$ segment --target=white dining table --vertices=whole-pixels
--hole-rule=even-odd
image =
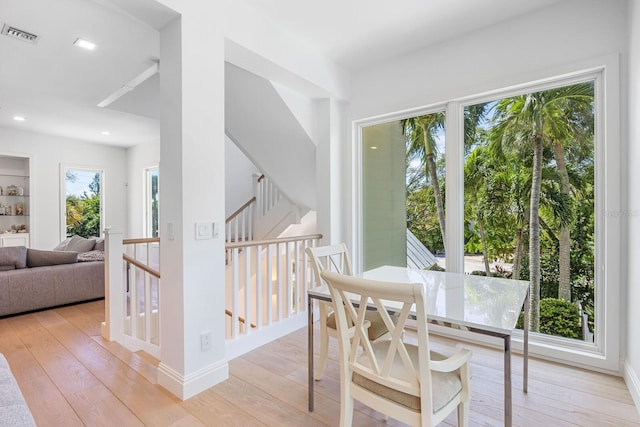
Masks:
[[[422,283],[424,286],[428,323],[435,324],[468,332],[491,336],[503,340],[504,348],[504,425],[510,427],[512,423],[511,343],[511,336],[522,308],[524,307],[523,364],[523,392],[527,392],[528,373],[529,295],[529,282],[502,278],[470,275],[461,273],[441,272],[393,266],[382,266],[357,275],[363,278],[387,282],[408,283]],[[314,300],[331,301],[329,290],[326,284],[308,290],[308,362],[309,412],[314,410],[313,348]],[[390,303],[386,308],[392,313],[396,308]]]

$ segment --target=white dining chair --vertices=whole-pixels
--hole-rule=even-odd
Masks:
[[[390,417],[412,426],[434,426],[441,422],[457,408],[458,426],[469,426],[470,376],[469,361],[472,353],[464,348],[449,358],[430,351],[423,284],[381,282],[363,279],[324,270],[320,275],[328,284],[337,321],[340,352],[341,406],[340,427],[351,427],[353,417],[354,399]],[[368,340],[365,317],[367,306],[373,306],[378,310],[391,336],[391,340],[380,340],[372,343]],[[417,325],[417,346],[404,342],[402,332],[410,313],[414,313]],[[386,310],[390,307],[400,314],[394,322]],[[354,319],[353,327],[349,319]]]
[[[351,265],[346,245],[342,243],[332,245],[317,247],[310,247],[305,250],[310,259],[315,279],[315,285],[320,286],[323,282],[320,275],[322,271],[332,271],[343,274],[352,275]],[[328,344],[329,336],[338,337],[335,317],[331,303],[320,301],[319,305],[320,329],[320,351],[319,360],[315,368],[314,379],[319,380],[324,370],[328,351]],[[381,318],[374,310],[366,315],[366,322],[369,339],[374,341],[384,336],[388,331]]]

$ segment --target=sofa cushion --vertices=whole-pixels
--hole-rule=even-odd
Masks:
[[[95,244],[93,248],[93,250],[104,251],[104,238],[100,237],[90,237],[90,239],[95,240]]]
[[[13,269],[19,269],[26,268],[27,264],[27,248],[23,246],[18,246],[14,247],[8,247],[0,248],[0,266],[7,267],[8,270]]]
[[[37,267],[64,264],[71,264],[77,262],[78,253],[74,251],[54,251],[31,249],[27,249],[27,265],[30,267]]]
[[[53,251],[65,251],[86,252],[92,250],[96,244],[96,240],[92,239],[87,239],[78,235],[74,235],[59,244]]]
[[[68,244],[71,239],[72,238],[68,237],[57,245],[57,246],[52,249],[55,251],[65,251]]]

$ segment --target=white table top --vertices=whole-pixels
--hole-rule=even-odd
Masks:
[[[470,275],[458,273],[440,272],[392,266],[383,266],[366,272],[359,276],[367,279],[403,283],[424,283],[428,318],[435,320],[440,320],[473,327],[478,326],[486,330],[493,330],[509,333],[514,329],[529,288],[529,282],[518,280]],[[325,285],[308,290],[310,295],[325,298],[330,295]]]

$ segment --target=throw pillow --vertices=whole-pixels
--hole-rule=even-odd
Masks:
[[[92,250],[95,244],[95,240],[91,239],[87,239],[77,235],[72,236],[65,249],[65,251],[86,252]]]
[[[27,264],[27,248],[23,246],[17,246],[15,247],[8,247],[0,248],[0,266],[13,266],[13,268],[18,269],[26,268]]]
[[[64,240],[55,247],[52,249],[55,251],[62,251],[66,250],[66,248],[71,238],[69,237]]]
[[[27,265],[30,267],[36,267],[76,263],[77,261],[78,253],[73,251],[54,251],[31,249],[27,249]]]
[[[95,237],[90,237],[90,239],[95,240],[95,244],[93,248],[93,250],[105,251],[104,250],[104,238],[100,237],[97,237],[93,236]]]

